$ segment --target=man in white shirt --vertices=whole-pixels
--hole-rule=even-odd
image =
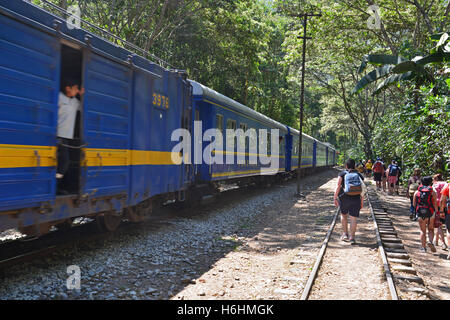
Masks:
[[[68,79],[64,79],[62,82],[62,92],[59,93],[58,104],[58,124],[57,128],[58,146],[58,164],[56,176],[57,179],[62,179],[66,173],[69,167],[69,146],[74,137],[74,133],[77,111],[80,110],[80,101],[76,98],[77,94],[81,96],[85,93],[83,88],[80,89],[78,84],[74,80]]]

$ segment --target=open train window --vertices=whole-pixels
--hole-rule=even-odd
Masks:
[[[76,194],[80,191],[80,171],[81,155],[82,109],[82,97],[79,93],[73,96],[74,92],[67,88],[69,84],[77,85],[81,91],[82,85],[82,74],[83,58],[81,50],[75,46],[62,44],[61,51],[60,90],[58,101],[58,127],[57,131],[58,143],[57,189],[57,194],[61,195]]]
[[[216,129],[218,129],[223,135],[223,115],[219,114],[217,114],[216,117]],[[223,139],[219,139],[218,141],[217,139],[217,145],[222,146],[222,143]]]

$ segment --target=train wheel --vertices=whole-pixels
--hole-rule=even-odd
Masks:
[[[114,213],[103,213],[105,214],[101,214],[96,217],[97,225],[98,229],[102,232],[111,232],[117,229],[121,222],[122,218],[122,216]]]

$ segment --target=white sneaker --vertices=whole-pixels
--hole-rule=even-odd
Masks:
[[[57,173],[56,174],[56,179],[61,179],[65,176],[63,174]]]

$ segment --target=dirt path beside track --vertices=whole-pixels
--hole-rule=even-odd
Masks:
[[[387,209],[387,213],[392,220],[395,228],[411,259],[413,268],[417,271],[417,273],[424,281],[425,285],[433,296],[439,299],[446,300],[450,300],[450,260],[447,260],[448,251],[444,250],[439,246],[436,253],[433,253],[429,250],[425,253],[420,252],[421,245],[420,238],[420,232],[418,222],[411,221],[409,218],[409,211],[410,203],[409,199],[404,196],[391,196],[379,191],[378,193],[379,197],[384,203]],[[400,289],[416,286],[413,284],[405,283],[398,285]],[[439,241],[440,245],[443,242]]]
[[[239,235],[234,235],[227,237],[237,242],[236,248],[214,264],[209,270],[177,294],[174,299],[299,299],[315,261],[318,252],[332,220],[335,210],[333,203],[333,195],[337,179],[338,170],[332,170],[307,179],[310,190],[305,202],[294,198],[295,184],[285,185],[287,198],[264,211],[254,223],[247,227],[251,238]],[[319,278],[319,287],[326,287],[326,295],[315,294],[313,297],[321,299],[388,299],[388,289],[382,278],[382,267],[379,261],[375,235],[365,213],[358,235],[360,244],[356,246],[340,243],[337,236],[333,234],[332,251],[327,260],[339,259],[338,263],[335,267],[344,275],[345,280],[354,287],[350,289],[339,281],[340,276],[328,262],[325,267],[329,269],[323,278]]]

